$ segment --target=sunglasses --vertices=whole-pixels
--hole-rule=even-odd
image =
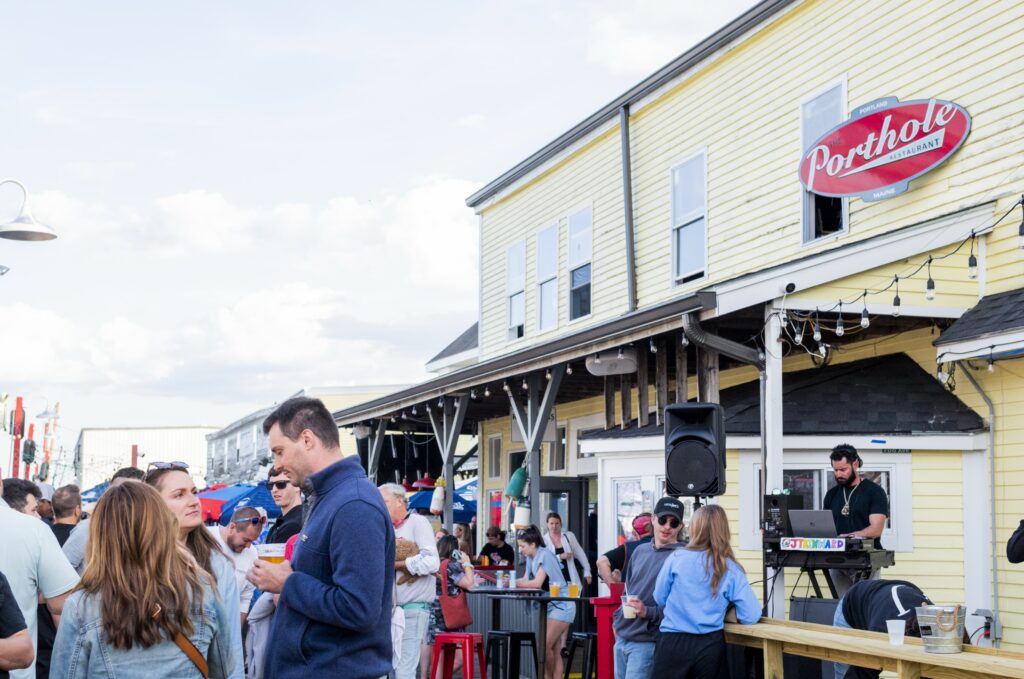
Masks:
[[[253,517],[249,517],[238,519],[231,522],[237,525],[262,525],[267,522],[267,518],[262,516],[255,516]]]
[[[680,526],[680,521],[674,517],[666,516],[658,516],[658,524],[662,526],[669,524],[671,528],[675,529]]]
[[[157,461],[149,463],[147,468],[147,472],[154,469],[161,470],[179,470],[186,471],[190,468],[187,463],[180,461],[174,461],[166,462]]]
[[[268,489],[276,488],[278,490],[283,490],[292,484],[290,481],[284,480],[286,481],[278,481],[274,482],[270,481],[265,482]]]

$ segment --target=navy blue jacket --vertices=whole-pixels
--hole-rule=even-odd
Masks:
[[[270,679],[306,679],[317,676],[367,679],[385,676],[392,668],[391,622],[395,556],[395,541],[393,527],[379,491],[372,484],[361,467],[359,458],[354,456],[342,460],[309,477],[315,492],[315,503],[307,519],[292,559],[293,574],[286,579],[270,632],[266,660],[266,676]]]

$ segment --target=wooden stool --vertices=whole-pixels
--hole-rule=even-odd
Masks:
[[[453,679],[455,652],[461,646],[463,657],[463,667],[462,672],[464,679],[474,679],[473,662],[474,651],[476,651],[480,672],[480,679],[487,679],[487,672],[483,639],[482,635],[478,633],[439,633],[435,635],[435,642],[432,652],[431,668],[429,678],[434,679],[442,653],[444,657],[444,668],[442,679]]]

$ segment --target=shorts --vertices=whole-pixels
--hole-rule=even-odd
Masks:
[[[547,616],[549,620],[555,620],[572,624],[575,619],[576,615],[576,604],[567,602],[561,602],[557,601],[547,603]]]

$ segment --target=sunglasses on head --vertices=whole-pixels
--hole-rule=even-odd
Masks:
[[[292,483],[286,479],[285,481],[267,481],[266,485],[268,489],[275,488],[278,490],[283,490],[287,488]]]
[[[148,471],[155,469],[160,470],[179,470],[186,471],[190,468],[187,463],[180,461],[172,461],[168,462],[157,461],[149,463],[147,470]]]
[[[262,525],[267,522],[267,518],[263,516],[255,516],[253,517],[247,517],[234,520],[231,522],[237,525]]]
[[[665,515],[657,517],[658,525],[665,526],[667,522],[673,529],[680,527],[680,521],[674,517]]]

